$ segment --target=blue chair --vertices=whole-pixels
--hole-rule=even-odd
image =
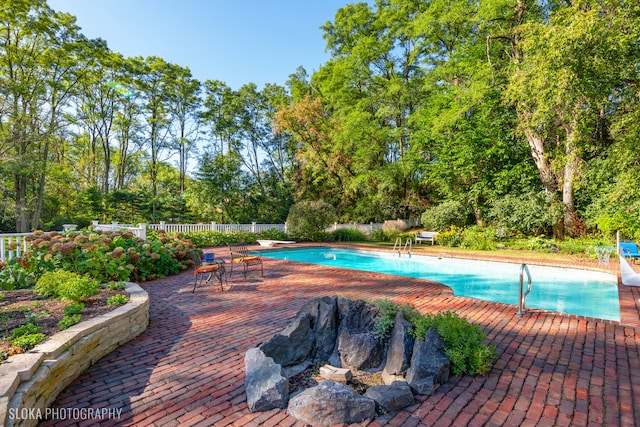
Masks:
[[[640,253],[638,249],[638,245],[634,242],[620,242],[620,250],[621,250],[624,257],[633,259],[640,258]]]

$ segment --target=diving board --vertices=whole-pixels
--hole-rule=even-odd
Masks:
[[[293,241],[273,240],[257,240],[257,242],[260,246],[267,247],[272,247],[277,245],[288,244],[293,244],[297,242]]]

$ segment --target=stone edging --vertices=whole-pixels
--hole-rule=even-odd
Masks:
[[[0,424],[8,427],[21,426],[35,426],[45,416],[45,411],[53,402],[60,392],[84,371],[105,355],[145,331],[149,322],[149,298],[147,292],[135,283],[128,282],[125,289],[129,295],[128,303],[109,312],[81,322],[55,334],[42,343],[34,347],[30,352],[13,356],[0,366]]]

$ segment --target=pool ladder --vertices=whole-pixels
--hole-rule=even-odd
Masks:
[[[408,254],[410,258],[411,256],[412,244],[412,240],[408,237],[404,245],[404,249],[402,246],[402,240],[399,236],[395,242],[393,250],[395,252],[397,251],[399,256],[402,256],[403,253]]]
[[[523,263],[520,268],[519,283],[520,284],[519,289],[519,302],[517,314],[522,315],[526,313],[525,303],[527,295],[531,292],[532,281],[530,273],[527,265]],[[524,273],[526,272],[528,280],[527,290],[524,293]]]

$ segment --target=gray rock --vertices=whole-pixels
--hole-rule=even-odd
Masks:
[[[404,375],[410,365],[413,349],[415,339],[409,333],[412,328],[412,324],[405,319],[401,311],[398,311],[396,314],[387,352],[387,358],[384,370],[384,373],[388,375]]]
[[[415,404],[414,396],[407,382],[401,381],[396,381],[389,385],[377,385],[368,388],[364,395],[374,400],[378,406],[386,411],[397,411],[411,405]]]
[[[334,351],[337,336],[339,321],[337,297],[323,297],[315,299],[305,304],[300,312],[308,312],[311,317],[312,328],[315,336],[313,355],[315,360],[325,362],[329,360]]]
[[[287,410],[288,414],[306,423],[316,426],[326,426],[344,423],[348,424],[359,423],[375,417],[375,402],[371,399],[357,394],[354,390],[347,386],[330,380],[325,380],[315,387],[306,390],[290,399]]]
[[[260,348],[266,356],[271,357],[277,363],[283,366],[295,365],[301,363],[310,357],[313,349],[314,339],[314,335],[311,326],[311,314],[302,312],[296,316],[291,324],[280,333],[261,345]]]
[[[412,391],[416,394],[424,395],[428,396],[433,395],[438,384],[434,375],[430,375],[419,380],[415,380],[409,384]]]
[[[344,301],[340,300],[339,305],[341,320],[338,336],[338,350],[342,365],[359,370],[363,370],[379,368],[384,360],[386,343],[376,332],[375,325],[378,314],[373,306],[361,300],[351,301]]]
[[[431,328],[428,330],[424,341],[419,340],[415,343],[410,366],[406,374],[406,379],[414,390],[419,390],[428,391],[428,385],[433,383],[433,388],[438,384],[443,384],[447,382],[449,377],[450,361],[445,352],[444,342],[438,332]],[[421,394],[431,394],[429,393],[418,392]]]
[[[289,396],[288,380],[282,374],[282,367],[278,364],[274,362],[272,358],[268,357],[258,348],[250,348],[245,355],[245,390],[247,397],[247,404],[251,412],[265,411],[277,408],[286,408]]]

